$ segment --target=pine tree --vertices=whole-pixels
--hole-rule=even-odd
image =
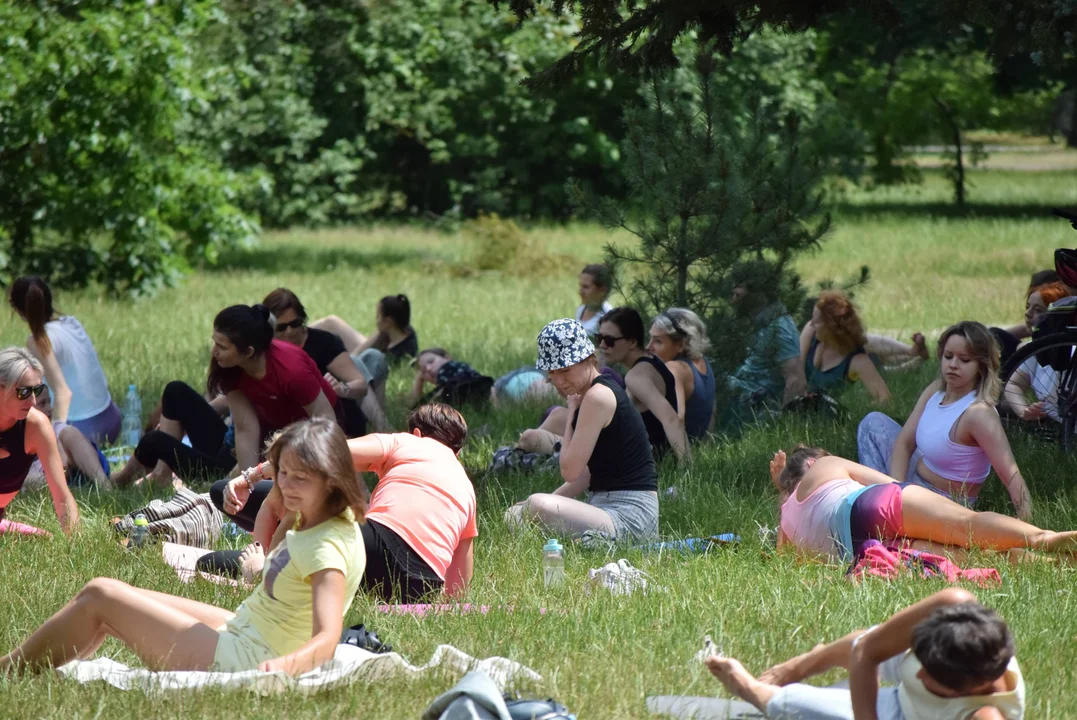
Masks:
[[[627,136],[622,147],[623,165],[630,185],[631,206],[611,199],[592,198],[576,187],[573,193],[583,210],[608,226],[625,230],[639,238],[636,249],[609,244],[606,256],[620,278],[620,288],[642,312],[657,312],[672,306],[690,308],[704,318],[722,349],[715,358],[727,372],[739,362],[753,329],[751,315],[764,304],[782,299],[795,312],[805,296],[789,264],[797,254],[816,246],[829,227],[829,215],[821,214],[823,163],[802,153],[796,116],[780,116],[766,97],[731,98],[720,80],[728,62],[700,49],[691,65],[676,72],[651,72],[644,105],[626,110]],[[734,286],[744,282],[755,288],[752,303],[731,303]]]

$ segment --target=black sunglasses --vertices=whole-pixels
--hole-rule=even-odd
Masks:
[[[616,343],[617,345],[617,340],[624,340],[625,336],[602,335],[601,333],[595,333],[595,341],[607,348],[613,348]]]
[[[15,395],[19,401],[25,401],[32,395],[36,397],[40,397],[47,387],[45,383],[42,383],[35,386],[23,386],[15,388]]]
[[[304,319],[298,318],[288,323],[277,323],[276,328],[276,332],[280,333],[292,328],[298,329],[304,325]]]

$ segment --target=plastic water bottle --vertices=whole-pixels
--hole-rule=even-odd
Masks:
[[[140,398],[135,384],[130,384],[126,397],[123,414],[122,431],[123,441],[132,448],[137,446],[141,437],[142,408]]]
[[[559,585],[564,581],[564,560],[563,547],[559,541],[555,539],[549,539],[543,548],[544,587],[548,588]]]
[[[140,548],[146,544],[150,537],[148,520],[144,514],[138,514],[135,519],[129,538],[129,548]]]

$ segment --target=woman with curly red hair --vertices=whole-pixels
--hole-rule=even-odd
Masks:
[[[812,320],[805,325],[800,338],[801,356],[809,391],[832,393],[857,380],[861,380],[875,401],[885,402],[890,396],[885,382],[865,348],[867,337],[855,307],[844,292],[833,290],[822,292],[813,310]]]

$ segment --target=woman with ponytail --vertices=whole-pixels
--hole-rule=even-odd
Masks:
[[[122,414],[111,398],[106,379],[93,344],[79,321],[71,315],[59,315],[54,308],[51,289],[44,280],[36,276],[19,277],[10,287],[9,304],[29,326],[31,333],[26,346],[44,367],[44,378],[53,395],[53,421],[69,424],[77,428],[94,443],[114,442],[119,435],[122,423]]]
[[[235,429],[234,453],[225,440],[228,428],[215,408],[197,391],[181,381],[170,382],[163,391],[160,427],[142,438],[127,466],[112,478],[117,485],[129,484],[139,474],[152,470],[152,478],[160,484],[168,484],[173,472],[182,479],[226,476],[236,467],[257,466],[265,438],[292,423],[310,417],[323,417],[340,422],[342,404],[311,358],[298,346],[274,339],[274,321],[265,305],[235,305],[222,310],[214,319],[213,344],[207,387],[209,397],[223,395]],[[211,493],[219,502],[225,481],[220,492]],[[181,443],[186,433],[191,445]]]

